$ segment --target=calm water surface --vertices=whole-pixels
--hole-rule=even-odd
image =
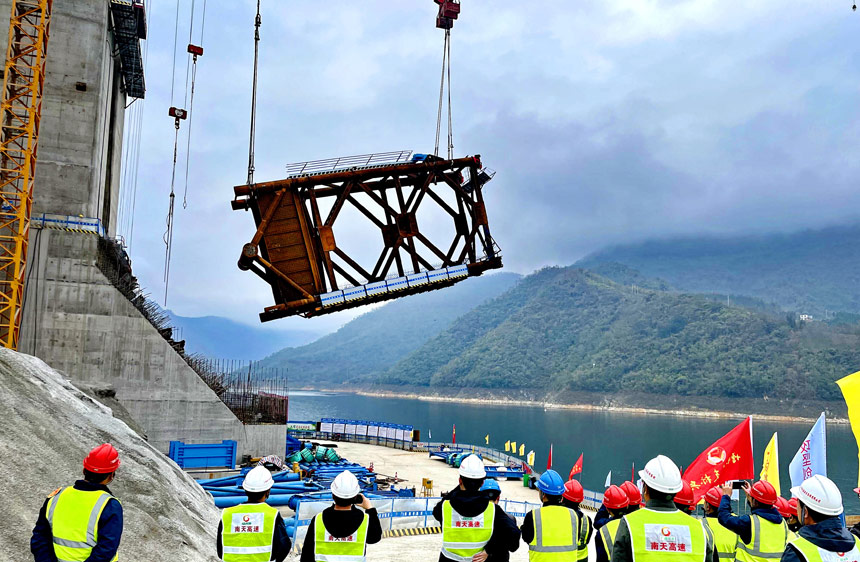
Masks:
[[[660,453],[667,455],[681,465],[687,465],[706,447],[737,424],[741,420],[716,420],[666,416],[560,410],[545,411],[540,407],[480,405],[306,392],[292,392],[289,416],[292,420],[318,420],[324,416],[410,424],[421,431],[421,440],[428,440],[430,431],[434,441],[450,441],[452,424],[457,424],[457,442],[483,444],[485,435],[490,434],[490,445],[502,450],[507,439],[526,444],[526,452],[532,448],[536,453],[536,467],[545,468],[549,445],[553,444],[554,469],[566,474],[580,453],[584,453],[583,485],[592,490],[602,489],[607,473],[612,470],[614,484],[630,478],[632,462],[640,469],[647,460]],[[856,486],[858,466],[856,443],[848,425],[830,424],[827,429],[828,475],[840,486],[848,512],[860,513],[860,503],[851,491]],[[813,423],[780,423],[757,421],[753,416],[753,425],[756,471],[760,471],[763,451],[774,431],[779,432],[781,482],[783,495],[788,496],[789,482],[788,465]]]

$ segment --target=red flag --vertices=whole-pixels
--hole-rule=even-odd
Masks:
[[[751,417],[748,418],[714,443],[694,460],[683,474],[683,479],[688,482],[693,490],[696,503],[704,496],[710,488],[728,481],[754,478],[754,465],[752,449],[752,436]]]
[[[552,453],[553,447],[551,443],[548,459],[547,466],[547,470],[550,470],[552,467]]]
[[[580,456],[572,468],[569,474],[569,480],[573,479],[574,475],[578,474],[582,472],[583,458],[582,452]]]
[[[453,424],[452,433],[452,444],[456,444],[456,426],[457,425]]]

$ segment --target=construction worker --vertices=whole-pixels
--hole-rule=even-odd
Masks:
[[[123,530],[123,512],[121,504],[113,495],[108,486],[114,479],[120,463],[118,452],[111,444],[103,444],[92,449],[83,462],[83,480],[77,480],[73,486],[59,488],[50,494],[41,508],[31,539],[31,551],[36,562],[54,562],[58,560],[72,562],[109,562],[117,560],[117,552]]]
[[[779,496],[774,506],[776,507],[789,529],[788,537],[788,541],[793,540],[797,536],[795,531],[791,529],[793,521],[797,521],[796,510],[796,505],[793,509],[788,499]]]
[[[263,466],[256,466],[246,474],[242,486],[247,496],[247,502],[236,506],[226,508],[222,511],[218,529],[216,546],[218,557],[227,562],[255,562],[263,560],[272,560],[282,562],[287,556],[291,548],[291,542],[279,510],[265,503],[274,482],[269,470]]]
[[[576,480],[571,479],[565,485],[564,492],[562,496],[562,505],[576,512],[579,522],[579,536],[577,546],[577,560],[588,560],[588,547],[593,531],[593,525],[590,518],[582,512],[580,505],[584,498],[584,489],[581,484]]]
[[[751,513],[750,515],[736,516],[731,513],[731,503],[732,483],[727,483],[720,488],[723,494],[719,507],[718,518],[719,523],[739,536],[736,554],[736,559],[740,562],[764,562],[779,555],[784,550],[788,537],[788,527],[782,517],[774,506],[777,496],[774,486],[765,481],[758,481],[751,486],[746,482],[743,487]]]
[[[345,470],[336,476],[331,485],[333,505],[314,516],[308,528],[303,545],[300,562],[328,561],[333,562],[341,561],[350,562],[365,561],[367,544],[377,544],[382,538],[382,530],[377,511],[366,497],[362,494],[358,480],[352,472]]]
[[[860,522],[853,524],[853,526],[849,528],[850,532],[856,536],[860,537]],[[852,489],[853,491],[858,497],[860,500],[860,487]],[[791,500],[796,502],[796,498],[791,498]],[[797,529],[791,529],[796,532],[797,532]],[[796,511],[796,505],[795,508]],[[799,521],[798,524],[799,526]]]
[[[692,488],[688,481],[682,481],[682,490],[675,495],[673,501],[678,509],[687,513],[692,514],[696,508],[696,502]]]
[[[799,530],[802,525],[798,519],[797,513],[798,501],[796,497],[793,497],[788,500],[789,507],[791,511],[791,517],[787,521],[789,528],[789,530],[796,534]],[[854,532],[852,529],[852,533]]]
[[[840,516],[843,512],[841,493],[832,481],[822,475],[814,475],[799,486],[791,488],[791,493],[799,499],[797,515],[803,526],[799,530],[798,537],[790,541],[781,558],[782,562],[819,562],[840,561],[851,562],[860,560],[860,539],[852,535],[842,524]]]
[[[619,486],[625,492],[628,497],[629,503],[627,510],[628,513],[638,510],[640,508],[642,500],[641,492],[637,486],[631,481],[626,481]]]
[[[669,458],[659,455],[647,463],[639,475],[643,482],[643,494],[646,504],[645,508],[625,515],[619,525],[612,551],[612,562],[653,562],[670,559],[674,562],[713,562],[717,559],[712,536],[700,521],[677,509],[673,502],[674,496],[683,488],[680,470]]]
[[[433,508],[433,515],[442,525],[442,547],[439,558],[440,562],[450,561],[465,562],[473,560],[480,562],[486,560],[485,556],[502,556],[503,551],[512,552],[518,548],[520,535],[515,523],[504,511],[501,507],[491,502],[486,492],[480,490],[484,482],[486,472],[482,459],[476,455],[472,454],[463,459],[458,469],[459,479],[458,487],[442,495],[442,500]]]
[[[629,505],[629,498],[625,492],[619,486],[611,485],[605,492],[603,498],[602,507],[607,511],[608,517],[608,522],[599,529],[599,538],[601,539],[596,541],[596,560],[599,562],[607,562],[612,559],[612,551],[619,525],[623,516],[627,513],[627,509]]]
[[[501,491],[498,483],[492,479],[486,479],[480,489],[488,498],[490,502],[498,506],[500,501]],[[506,549],[497,550],[489,554],[484,550],[472,559],[480,562],[486,554],[486,562],[508,562],[510,559],[510,551]],[[516,528],[516,520],[511,516],[502,510],[505,516],[511,520],[511,524]],[[517,538],[517,549],[519,545],[519,541]],[[496,516],[500,516],[497,511]]]
[[[703,523],[712,533],[719,560],[723,561],[727,560],[734,561],[736,553],[738,540],[738,535],[721,525],[718,519],[718,511],[723,495],[719,487],[716,486],[709,489],[705,496],[704,513]]]
[[[526,514],[521,528],[523,541],[529,545],[529,561],[576,560],[579,540],[579,519],[576,513],[562,505],[565,482],[557,472],[550,469],[542,474],[536,484],[542,506]]]

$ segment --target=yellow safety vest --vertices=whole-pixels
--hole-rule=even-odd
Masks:
[[[703,521],[706,527],[708,527],[714,538],[715,547],[717,549],[720,561],[735,561],[739,538],[737,534],[721,525],[716,517],[705,517]]]
[[[534,522],[534,537],[529,544],[529,561],[547,561],[570,560],[579,559],[570,553],[578,553],[579,533],[579,519],[576,512],[566,507],[559,505],[543,506],[532,511]]]
[[[708,542],[706,529],[700,521],[680,511],[659,511],[647,508],[643,508],[623,516],[630,533],[634,561],[639,562],[665,561],[680,562],[701,562],[705,560]]]
[[[577,561],[587,561],[588,557],[588,539],[592,529],[592,523],[589,517],[583,513],[578,513],[579,521],[579,539],[577,545]]]
[[[79,490],[72,487],[66,487],[50,498],[46,512],[46,516],[52,531],[55,555],[60,562],[82,562],[88,559],[98,540],[98,522],[103,511],[109,500],[114,499],[110,494],[102,490],[90,491]],[[115,555],[113,561],[117,560],[119,556]]]
[[[789,528],[783,519],[780,523],[772,523],[754,514],[750,516],[752,525],[750,543],[743,543],[739,539],[736,552],[736,561],[741,562],[764,562],[771,559],[779,559],[784,551],[788,540]]]
[[[442,510],[443,515],[442,526],[442,555],[446,558],[459,562],[471,562],[472,556],[482,551],[492,536],[496,504],[489,502],[484,512],[474,517],[467,517],[463,516],[453,509],[449,500],[444,500]]]
[[[272,551],[275,526],[278,510],[265,503],[247,503],[224,509],[222,513],[222,557],[225,562],[269,562],[272,558]]]
[[[860,539],[854,537],[855,544],[853,549],[849,552],[841,553],[824,550],[803,537],[798,536],[788,543],[795,547],[805,562],[860,562]]]
[[[601,538],[608,560],[612,560],[613,547],[617,534],[618,529],[620,525],[621,519],[619,518],[610,521],[600,528],[600,532]]]
[[[362,522],[357,530],[349,536],[340,538],[332,536],[324,526],[322,515],[321,513],[314,517],[315,536],[314,547],[314,560],[320,562],[365,562],[366,558],[367,534],[369,523],[369,516],[364,513]]]

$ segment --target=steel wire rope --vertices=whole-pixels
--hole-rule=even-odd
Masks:
[[[452,115],[451,92],[451,47],[450,30],[446,30],[447,48],[447,76],[448,98],[448,159],[453,160],[453,134]]]
[[[128,245],[130,251],[133,238],[134,228],[134,222],[136,210],[136,198],[137,190],[141,143],[143,123],[143,114],[145,106],[145,99],[141,101],[138,117],[140,126],[135,158],[134,168],[132,196],[132,201],[131,220]],[[148,67],[148,52],[149,42],[147,39],[144,49],[144,57],[143,61],[145,74]],[[147,12],[147,28],[148,30],[152,19],[152,5]]]
[[[186,154],[185,159],[186,163],[185,170],[183,204],[183,209],[187,209],[188,182],[190,163],[190,150],[192,129],[193,111],[193,107],[197,68],[197,55],[188,54],[191,61],[191,80],[190,99],[188,103],[188,124]],[[203,45],[203,37],[205,26],[205,14],[206,0],[204,0],[200,34],[200,45],[201,49]],[[192,0],[191,24],[189,32],[189,45],[192,43],[194,19],[194,1]],[[187,73],[186,75],[186,96],[188,95],[187,88],[188,90]]]
[[[442,111],[444,99],[444,93],[446,70],[448,63],[448,50],[450,31],[446,29],[443,46],[443,56],[439,98],[437,110],[437,118],[435,142],[434,155],[438,156],[439,152],[439,144],[441,132]]]

